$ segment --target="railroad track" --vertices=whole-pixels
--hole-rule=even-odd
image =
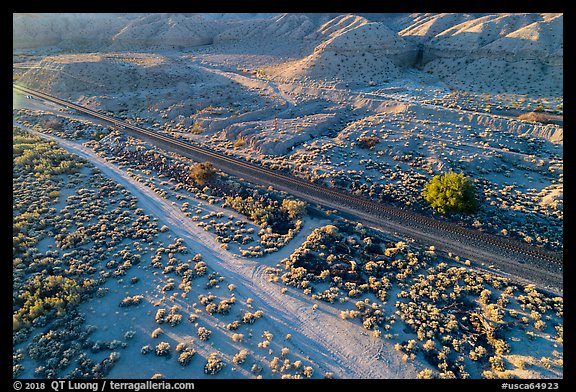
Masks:
[[[348,212],[358,211],[371,216],[370,222],[390,229],[388,222],[395,222],[397,228],[406,228],[412,235],[416,232],[429,233],[433,230],[441,237],[448,238],[457,250],[459,243],[471,247],[481,248],[499,258],[505,257],[523,264],[533,264],[561,275],[563,268],[563,254],[552,252],[517,241],[462,227],[457,224],[441,221],[394,206],[383,204],[361,197],[306,181],[302,179],[230,157],[207,148],[192,144],[154,131],[148,130],[93,110],[26,87],[14,85],[14,89],[24,94],[32,96],[70,108],[97,118],[131,133],[163,145],[176,152],[182,153],[196,159],[207,160],[224,170],[236,175],[240,175],[265,185],[273,185],[278,188],[304,197],[313,198],[315,202],[333,208],[349,207]]]

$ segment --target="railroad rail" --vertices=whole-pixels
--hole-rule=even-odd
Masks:
[[[448,238],[457,248],[459,243],[472,247],[481,248],[490,253],[499,257],[505,256],[520,263],[536,262],[537,266],[550,268],[557,274],[563,271],[563,254],[549,251],[514,240],[463,227],[453,223],[442,221],[395,206],[376,202],[369,199],[320,185],[280,172],[233,158],[210,149],[189,143],[176,138],[143,128],[45,93],[21,86],[13,85],[17,91],[76,110],[104,121],[131,133],[160,143],[175,151],[190,155],[195,159],[208,160],[225,171],[231,171],[236,175],[240,174],[257,182],[275,186],[298,195],[311,197],[320,204],[333,208],[339,208],[343,205],[349,206],[348,212],[358,211],[371,216],[370,222],[388,228],[387,222],[396,222],[396,228],[404,227],[412,234],[416,232],[429,233],[433,229],[442,237]]]

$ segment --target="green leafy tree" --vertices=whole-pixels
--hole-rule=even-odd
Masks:
[[[443,214],[450,212],[460,212],[473,213],[477,205],[473,184],[470,179],[462,173],[455,173],[451,171],[440,175],[434,176],[431,181],[426,184],[422,195],[427,202],[437,211]]]

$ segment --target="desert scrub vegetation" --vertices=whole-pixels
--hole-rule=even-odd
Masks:
[[[306,209],[306,205],[303,201],[285,199],[280,202],[267,198],[263,196],[256,198],[249,196],[244,197],[239,195],[235,197],[229,196],[225,197],[225,204],[252,220],[263,228],[270,227],[273,231],[285,233],[290,229],[294,229],[294,220],[302,218]]]
[[[35,130],[45,133],[54,135],[65,139],[74,140],[100,140],[110,132],[109,128],[86,120],[76,119],[46,113],[42,111],[32,110],[23,108],[14,112],[14,118],[20,122],[31,127]]]
[[[158,356],[168,356],[170,353],[170,344],[166,342],[160,342],[155,348],[155,354]]]
[[[204,186],[215,178],[217,174],[216,170],[210,162],[201,162],[203,163],[198,163],[190,167],[189,172],[190,178],[196,185],[200,186]]]
[[[456,220],[470,228],[480,228],[493,234],[511,236],[556,250],[563,248],[562,209],[562,198],[550,197],[562,190],[563,176],[561,144],[554,144],[537,134],[559,131],[555,126],[523,122],[512,119],[502,121],[502,127],[492,124],[495,129],[508,131],[496,132],[488,128],[482,116],[470,122],[466,121],[449,128],[429,113],[408,118],[401,113],[382,116],[372,116],[349,123],[336,140],[322,138],[303,144],[290,153],[289,157],[261,157],[260,164],[286,171],[311,181],[381,202],[404,206],[428,214],[434,211],[421,195],[425,185],[435,175],[441,175],[448,170],[466,173],[474,184],[478,205],[474,214],[452,213],[447,219]],[[377,137],[381,142],[369,149],[362,148],[357,140],[367,136]],[[516,181],[517,178],[525,178],[531,181]]]
[[[58,147],[56,143],[44,140],[30,133],[13,128],[13,160],[14,164],[13,168],[15,176],[22,172],[29,173],[37,177],[48,176],[62,174],[70,174],[77,173],[82,165],[82,161],[79,157],[69,154],[64,150]]]
[[[509,337],[519,334],[552,352],[563,342],[563,298],[543,294],[531,285],[519,286],[502,277],[463,266],[437,256],[433,247],[423,252],[413,250],[407,243],[386,241],[378,232],[344,220],[314,230],[303,244],[287,258],[281,261],[282,268],[268,268],[268,273],[279,277],[278,282],[298,288],[315,299],[345,307],[339,312],[342,319],[360,324],[375,337],[396,340],[395,346],[405,361],[411,361],[418,357],[423,359],[437,370],[424,370],[420,377],[455,378],[468,378],[494,366],[489,375],[504,377],[514,370],[505,359],[502,366],[500,359],[523,352],[522,339],[513,340]],[[557,365],[553,370],[561,371],[561,366]]]
[[[530,112],[524,113],[518,116],[518,120],[525,121],[538,122],[546,124],[553,123],[554,121],[553,117],[548,114],[541,112],[531,111],[533,112]]]
[[[368,149],[372,148],[373,147],[380,142],[379,138],[375,136],[362,136],[357,139],[358,144],[361,148]]]
[[[218,373],[224,368],[225,364],[220,357],[220,354],[217,352],[213,352],[208,356],[207,361],[204,367],[204,373],[208,374],[213,375]]]
[[[158,229],[154,220],[136,207],[136,199],[121,186],[106,178],[89,164],[55,145],[25,131],[14,129],[13,174],[13,342],[17,360],[14,367],[14,376],[52,378],[100,378],[105,376],[115,364],[124,360],[115,350],[125,348],[130,338],[127,334],[124,341],[91,341],[90,334],[95,330],[93,326],[85,325],[83,315],[79,313],[79,305],[93,298],[106,296],[109,290],[101,286],[110,279],[121,281],[127,272],[142,261],[145,250],[141,243],[154,245],[157,241]],[[133,293],[117,304],[128,308],[138,304],[144,297]],[[111,351],[107,358],[92,359],[93,355],[104,350]],[[46,349],[40,349],[38,342],[46,343]]]
[[[185,349],[181,351],[178,358],[178,362],[183,366],[187,366],[190,363],[196,352],[194,349],[190,348],[185,348]]]
[[[437,175],[433,177],[431,181],[426,184],[422,195],[434,210],[443,214],[450,212],[465,212],[470,213],[475,211],[477,203],[473,183],[462,173],[447,172],[442,175]]]
[[[252,228],[245,228],[246,222],[223,216],[222,212],[211,211],[205,215],[201,215],[202,208],[191,210],[189,202],[182,202],[181,207],[182,212],[196,222],[198,226],[216,235],[216,240],[222,243],[223,248],[228,249],[233,242],[243,246],[254,242],[253,233],[260,237],[259,243],[246,249],[242,248],[238,250],[243,256],[256,257],[276,251],[287,243],[302,228],[302,220],[306,213],[306,205],[303,201],[281,197],[276,194],[237,180],[217,170],[208,162],[195,163],[173,153],[167,153],[113,131],[109,136],[91,146],[98,152],[102,153],[112,162],[127,166],[131,169],[129,173],[132,177],[150,187],[163,197],[169,197],[172,193],[179,201],[189,196],[226,208],[230,208],[245,216],[261,229],[257,232]],[[157,185],[156,176],[164,176],[167,180]],[[150,177],[154,171],[158,175]]]

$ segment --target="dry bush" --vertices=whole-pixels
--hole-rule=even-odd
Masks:
[[[518,119],[523,121],[538,122],[546,124],[552,123],[554,122],[553,117],[545,113],[540,112],[536,112],[532,112],[524,113],[518,116]]]
[[[151,333],[151,337],[153,338],[157,338],[162,334],[165,332],[161,329],[163,328],[157,328]]]
[[[248,351],[246,349],[242,349],[236,354],[234,356],[232,360],[234,364],[238,365],[244,363],[248,355]]]
[[[357,139],[358,144],[361,148],[366,149],[370,149],[380,142],[379,138],[375,136],[362,136]]]
[[[225,364],[224,363],[219,357],[219,355],[217,352],[213,352],[207,357],[207,362],[204,367],[204,373],[213,375],[216,374],[222,370]]]
[[[246,311],[242,317],[242,322],[246,324],[252,324],[258,319],[262,317],[263,313],[263,312],[259,310],[253,313]]]
[[[243,342],[244,336],[243,334],[238,333],[234,333],[231,338],[234,342]]]
[[[160,342],[156,347],[155,352],[157,356],[166,356],[169,354],[170,350],[170,344],[166,342]]]
[[[210,162],[204,162],[193,165],[191,168],[190,166],[189,174],[190,178],[194,181],[194,183],[200,186],[203,186],[209,183],[214,179],[216,175],[216,171],[213,166]]]
[[[123,299],[119,305],[121,307],[125,307],[138,305],[142,300],[144,297],[141,295],[136,295],[131,297],[129,296]]]
[[[242,325],[240,321],[236,320],[235,320],[230,323],[227,324],[226,327],[227,330],[236,330]]]
[[[273,334],[268,331],[264,331],[262,335],[262,337],[269,341],[272,341],[273,335]]]
[[[434,378],[434,371],[433,371],[430,369],[424,369],[417,374],[417,379],[430,379]]]
[[[197,334],[200,340],[205,341],[207,341],[210,337],[212,333],[213,332],[204,327],[200,327],[197,331]]]
[[[489,358],[489,362],[491,366],[491,369],[496,372],[501,372],[506,371],[504,362],[501,356],[494,356]]]
[[[155,318],[156,323],[161,324],[165,322],[165,318],[166,310],[162,308],[157,310]]]
[[[313,368],[311,366],[307,366],[303,368],[302,373],[306,378],[311,378],[314,372]]]
[[[187,366],[188,365],[195,354],[195,350],[188,348],[185,349],[185,350],[181,352],[178,358],[178,362],[183,366]]]

